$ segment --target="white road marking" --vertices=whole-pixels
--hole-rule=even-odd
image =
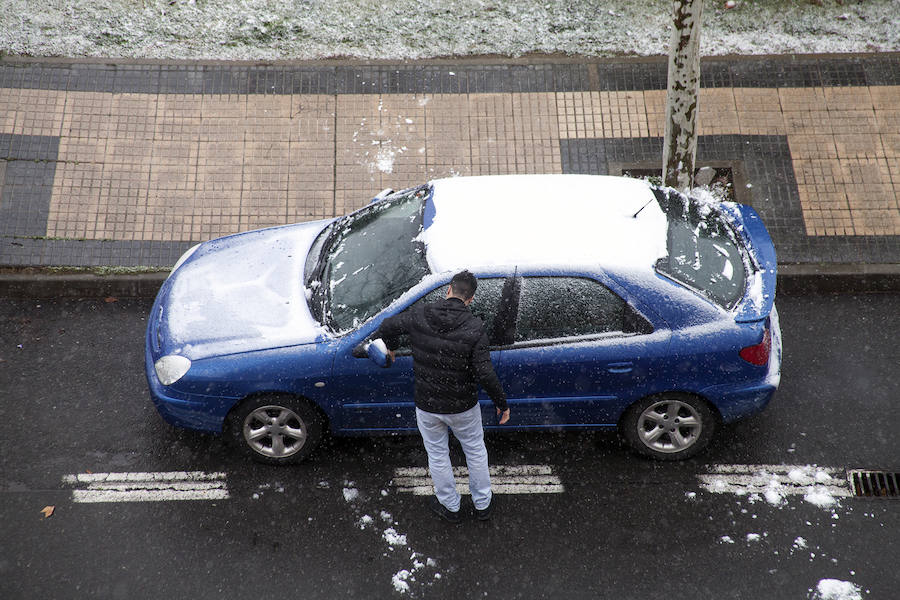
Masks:
[[[696,475],[704,488],[712,493],[757,494],[776,493],[780,495],[805,495],[819,493],[824,493],[837,497],[849,497],[853,495],[843,469],[806,465],[710,465],[708,473]]]
[[[489,466],[493,494],[533,494],[562,493],[564,489],[559,477],[553,474],[551,467],[546,465],[522,465],[518,466]],[[433,485],[426,468],[420,467],[395,468],[393,484],[398,492],[419,495],[432,495]],[[457,480],[457,491],[461,494],[469,494],[467,482],[463,481],[468,477],[468,468],[456,466],[453,470]]]
[[[121,502],[148,502],[182,500],[212,500],[229,499],[225,478],[227,474],[220,472],[211,473],[196,471],[190,472],[181,471],[175,472],[101,473],[86,473],[63,476],[64,483],[77,486],[87,484],[86,488],[73,490],[72,498],[74,502],[83,503]]]

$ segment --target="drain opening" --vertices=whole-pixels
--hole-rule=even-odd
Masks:
[[[855,497],[900,497],[900,474],[880,471],[852,470],[848,472],[848,479],[853,489]]]

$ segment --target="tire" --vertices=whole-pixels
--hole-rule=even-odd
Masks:
[[[304,460],[313,452],[322,440],[323,432],[323,419],[313,407],[302,399],[287,395],[264,395],[245,399],[230,415],[228,433],[231,440],[244,454],[259,462],[275,465],[295,464]]]
[[[630,446],[639,453],[660,460],[683,460],[694,456],[706,448],[713,436],[717,427],[717,419],[713,410],[703,399],[684,393],[668,393],[645,398],[630,407],[620,423],[620,432]]]

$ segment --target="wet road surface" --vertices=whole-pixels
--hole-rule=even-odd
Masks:
[[[436,520],[427,509],[427,498],[400,492],[396,470],[426,465],[419,438],[335,439],[303,465],[283,469],[243,461],[216,437],[175,430],[160,420],[148,398],[143,372],[143,332],[151,301],[0,301],[0,598],[296,597],[301,598],[644,598],[649,596],[711,598],[808,598],[825,578],[853,583],[863,598],[894,598],[900,582],[897,568],[900,499],[869,499],[841,496],[845,469],[900,470],[896,333],[900,332],[900,294],[782,296],[778,301],[786,350],[781,388],[764,414],[723,429],[701,457],[669,465],[639,458],[624,448],[614,433],[533,433],[490,436],[487,444],[493,465],[537,465],[560,483],[554,493],[496,495],[497,514],[489,524],[468,519],[458,528]],[[226,492],[204,500],[75,502],[98,474],[177,473],[184,479],[196,471],[217,474],[209,486]],[[750,480],[725,473],[735,465],[765,465],[748,469]],[[826,493],[790,493],[811,479]],[[191,480],[168,481],[154,489],[191,488]],[[55,507],[49,519],[40,510]]]

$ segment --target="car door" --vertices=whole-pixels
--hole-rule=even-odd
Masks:
[[[340,416],[335,426],[344,431],[412,430],[416,428],[414,399],[413,363],[408,339],[404,339],[397,351],[395,363],[390,368],[380,368],[367,358],[361,350],[362,344],[373,337],[383,319],[389,317],[387,313],[377,317],[345,337],[336,352],[333,370],[332,396],[340,404],[335,412]],[[490,332],[500,327],[497,319],[505,287],[506,278],[502,277],[479,278],[477,291],[469,309],[485,322],[486,331]],[[447,281],[443,283],[391,314],[397,314],[420,302],[430,302],[445,298],[447,291]],[[491,354],[496,366],[499,359],[499,351],[494,350]]]
[[[584,277],[522,277],[513,344],[503,350],[498,374],[509,399],[515,424],[528,427],[547,426],[608,425],[616,423],[622,411],[651,386],[655,366],[665,356],[670,334],[665,326],[657,326],[616,293],[595,279]]]

